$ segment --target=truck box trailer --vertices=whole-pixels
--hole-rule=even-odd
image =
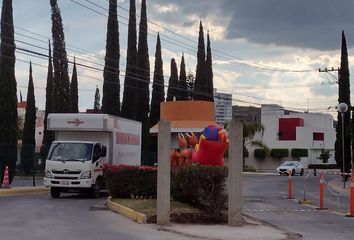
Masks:
[[[103,165],[107,163],[114,164],[137,165],[141,165],[141,131],[142,127],[140,122],[113,116],[106,114],[69,114],[65,113],[61,114],[48,114],[47,129],[55,132],[55,139],[50,148],[46,161],[44,184],[51,188],[51,193],[53,197],[59,197],[61,192],[72,190],[90,190],[93,196],[98,196],[104,182],[103,175]]]

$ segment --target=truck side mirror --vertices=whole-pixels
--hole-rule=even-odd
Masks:
[[[102,146],[101,151],[101,155],[102,157],[106,157],[107,151],[107,150],[106,146]]]

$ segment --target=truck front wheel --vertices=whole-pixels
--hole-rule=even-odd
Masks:
[[[50,190],[50,191],[52,198],[59,198],[60,197],[60,193],[61,193],[60,189],[55,187],[51,187]]]
[[[100,196],[100,192],[102,189],[102,182],[100,178],[98,178],[95,183],[91,188],[91,192],[90,194],[92,198],[99,198]]]

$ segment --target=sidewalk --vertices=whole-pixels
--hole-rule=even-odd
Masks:
[[[251,239],[274,240],[284,240],[289,239],[294,240],[301,239],[301,235],[287,232],[264,222],[259,221],[252,219],[246,215],[244,215],[245,222],[242,227],[231,227],[227,225],[207,225],[185,224],[173,224],[169,226],[160,227],[160,230],[174,233],[182,235],[188,237],[192,237],[201,239],[216,240],[247,240]]]

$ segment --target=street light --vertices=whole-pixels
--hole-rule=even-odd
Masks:
[[[348,105],[347,104],[342,102],[343,103],[339,103],[337,107],[337,111],[341,113],[342,125],[341,123],[342,133],[342,170],[343,176],[342,174],[343,180],[343,188],[345,188],[345,171],[344,148],[344,119],[345,113],[348,109]]]

